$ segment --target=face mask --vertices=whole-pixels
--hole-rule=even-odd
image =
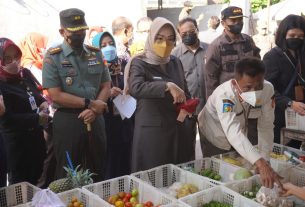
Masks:
[[[17,74],[19,72],[20,68],[20,60],[16,61],[14,61],[10,63],[5,65],[4,67],[3,65],[4,70],[12,74]]]
[[[170,41],[163,41],[159,43],[154,42],[156,43],[153,44],[153,49],[156,54],[160,57],[164,58],[165,57],[169,57],[173,48],[174,48],[174,43]]]
[[[299,38],[288,38],[290,39],[286,39],[287,43],[287,46],[289,49],[296,50],[300,49],[303,45],[304,40],[303,40]]]
[[[198,37],[197,39],[197,35],[196,33],[193,33],[189,34],[185,36],[182,38],[182,42],[186,45],[191,46],[189,45],[194,45],[197,41]]]
[[[85,38],[85,34],[73,34],[71,35],[66,37],[68,41],[67,41],[70,45],[73,49],[74,48],[78,49],[83,47],[83,43]]]
[[[117,52],[115,47],[111,45],[109,45],[101,49],[102,52],[104,57],[107,61],[108,62],[110,62],[114,60],[117,56]]]
[[[256,91],[242,92],[239,94],[240,96],[243,100],[244,101],[254,107],[258,104],[262,103],[261,102],[261,95],[263,90],[258,90]],[[239,90],[242,91],[239,86],[237,81],[235,79],[235,82]]]
[[[228,25],[229,29],[230,32],[234,34],[240,34],[242,30],[243,26],[243,23],[237,23],[239,24],[232,25]]]
[[[240,95],[243,100],[254,107],[261,102],[261,98],[262,90],[257,90],[259,91],[252,91],[246,92],[242,92]]]

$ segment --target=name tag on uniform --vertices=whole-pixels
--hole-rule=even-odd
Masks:
[[[32,110],[36,110],[38,108],[34,97],[32,95],[31,97],[30,95],[29,100],[31,107]]]
[[[65,60],[61,62],[62,67],[73,67],[71,63],[69,61]]]
[[[162,80],[162,77],[155,76],[154,75],[153,80]]]
[[[88,59],[88,66],[91,66],[98,65],[101,63],[95,58],[90,58],[92,59]]]

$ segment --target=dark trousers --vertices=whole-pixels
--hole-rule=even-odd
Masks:
[[[56,161],[54,151],[54,143],[52,130],[53,130],[52,124],[49,124],[47,129],[44,130],[44,139],[45,137],[47,151],[46,152],[46,157],[44,161],[43,170],[42,174],[38,181],[37,186],[40,188],[47,188],[50,183],[54,180],[56,164]]]
[[[203,153],[203,157],[208,157],[220,154],[226,153],[233,150],[232,146],[230,150],[225,150],[218,148],[212,144],[201,134],[200,138],[202,153]],[[248,138],[252,145],[257,145],[258,143],[257,124],[257,119],[249,119],[248,122]]]
[[[45,158],[46,149],[45,145],[45,141],[43,137],[43,131],[40,127],[31,131],[20,131],[13,133],[9,133],[3,132],[3,136],[5,143],[7,151],[7,156],[8,174],[9,185],[13,184],[26,181],[36,186],[38,180],[41,175],[43,166],[43,162]]]
[[[106,175],[105,173],[106,179],[114,178],[121,176],[131,174],[131,153],[132,143],[134,124],[134,117],[127,119],[122,120],[120,115],[114,115],[109,113],[105,115],[105,122],[107,138],[107,154]]]
[[[2,187],[6,186],[7,180],[7,173],[6,156],[6,151],[4,142],[1,132],[0,134],[0,187]]]
[[[93,177],[93,179],[96,182],[104,180],[104,169],[106,157],[106,138],[104,118],[101,116],[96,117],[95,121],[91,125],[92,130],[89,132],[87,131],[87,127],[82,120],[81,121],[78,117],[81,110],[62,110],[64,109],[55,111],[53,119],[54,150],[57,164],[56,165],[55,179],[59,179],[65,177],[66,173],[63,167],[68,165],[66,156],[66,152],[68,152],[73,163],[74,167],[81,164],[81,168],[88,169],[92,172],[98,174]]]

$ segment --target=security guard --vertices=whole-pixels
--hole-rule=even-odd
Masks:
[[[234,77],[234,66],[237,61],[244,57],[252,57],[254,56],[260,58],[259,53],[260,49],[255,46],[254,42],[250,36],[241,33],[243,26],[243,16],[242,9],[234,6],[230,6],[225,9],[221,12],[221,23],[224,28],[223,33],[210,44],[207,51],[206,65],[204,73],[206,77],[206,83],[207,97],[211,95],[214,90],[221,84],[226,81]]]
[[[236,63],[235,69],[235,78],[228,81],[217,87],[208,100],[204,108],[200,113],[198,118],[201,137],[204,137],[204,148],[203,152],[206,156],[210,156],[221,153],[227,152],[231,150],[231,146],[243,157],[256,167],[261,176],[264,186],[269,187],[273,186],[274,181],[278,181],[279,177],[266,162],[269,158],[269,154],[272,150],[273,142],[274,101],[274,90],[272,84],[264,80],[265,67],[262,61],[256,58],[245,58]],[[247,136],[247,130],[248,118],[258,118],[258,123],[257,127],[258,133],[258,152],[250,142]]]
[[[54,103],[53,104],[57,109],[54,115],[53,123],[54,147],[57,164],[55,178],[61,178],[65,176],[65,172],[63,166],[67,166],[66,152],[69,153],[74,165],[80,164],[82,168],[87,168],[98,175],[94,177],[95,182],[103,179],[106,144],[106,139],[104,121],[102,114],[107,107],[106,102],[110,94],[110,77],[108,69],[105,67],[100,49],[83,44],[88,27],[84,18],[84,12],[76,8],[72,8],[59,12],[61,27],[59,31],[64,39],[63,43],[57,47],[49,49],[44,59],[43,68],[43,87],[46,88]]]

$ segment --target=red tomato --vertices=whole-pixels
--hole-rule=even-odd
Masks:
[[[125,198],[124,196],[123,201],[125,203],[129,202],[129,200],[126,196]]]
[[[132,196],[131,193],[126,193],[125,198],[127,198],[129,201]]]
[[[149,207],[153,207],[154,205],[151,201],[147,201],[145,204],[145,206]]]
[[[124,207],[132,207],[132,203],[130,202],[126,202]]]

